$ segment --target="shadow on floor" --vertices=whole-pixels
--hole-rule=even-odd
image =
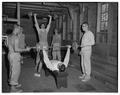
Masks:
[[[53,89],[49,88],[40,88],[33,91],[34,92],[55,92]]]
[[[88,84],[77,84],[79,85],[75,85],[75,87],[78,91],[79,92],[94,92],[96,90],[92,85]]]

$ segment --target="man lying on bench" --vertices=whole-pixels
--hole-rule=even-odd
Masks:
[[[67,77],[68,75],[66,71],[65,71],[68,66],[70,55],[70,50],[71,46],[70,45],[66,46],[68,47],[67,50],[67,52],[63,62],[56,60],[49,60],[48,56],[45,50],[46,48],[47,47],[43,47],[43,59],[45,64],[48,69],[52,71],[56,79],[57,86],[58,88],[63,87],[67,87]]]

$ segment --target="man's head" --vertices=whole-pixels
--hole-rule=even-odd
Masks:
[[[15,23],[13,32],[15,35],[19,34],[20,30],[20,26],[19,26],[16,24]]]
[[[54,32],[56,34],[58,34],[58,30],[56,28]]]
[[[88,31],[89,24],[86,22],[85,21],[82,25],[83,32],[84,30],[85,32]]]
[[[65,65],[63,63],[59,63],[58,66],[58,68],[60,72],[64,72],[66,69]]]
[[[20,32],[22,33],[23,32],[23,28],[21,26],[20,28]]]
[[[42,23],[41,25],[41,29],[45,29],[45,24]]]
[[[23,29],[20,25],[19,31],[19,35],[23,34]]]

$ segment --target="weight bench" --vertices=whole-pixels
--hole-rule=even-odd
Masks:
[[[67,81],[68,73],[66,71],[62,72],[55,71],[51,71],[47,68],[45,68],[45,75],[47,78],[50,74],[51,75],[55,78],[56,85],[58,89],[62,87],[67,88],[67,84],[68,86]]]
[[[56,85],[58,89],[62,87],[67,88],[68,83],[67,85],[67,79],[68,73],[66,71],[64,72],[53,71],[53,76],[55,77]]]

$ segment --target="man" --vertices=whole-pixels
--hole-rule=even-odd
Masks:
[[[56,29],[55,29],[53,38],[52,43],[53,48],[52,53],[53,58],[54,60],[58,58],[59,61],[61,61],[61,54],[60,50],[61,42],[61,36],[62,35],[58,34],[58,30]]]
[[[19,43],[19,48],[24,49],[26,46],[25,39],[25,35],[23,33],[23,29],[20,25],[20,31],[18,37],[19,35],[19,41],[20,45]]]
[[[23,33],[23,29],[24,28],[20,27],[20,32],[18,36],[19,36],[19,48],[24,49],[25,49],[26,45],[25,40],[25,35]],[[23,65],[23,56],[21,56],[21,62]]]
[[[31,49],[28,48],[24,49],[20,49],[19,46],[19,39],[18,35],[20,31],[20,27],[16,25],[14,27],[13,33],[9,36],[8,37],[8,50],[9,48],[8,58],[10,65],[10,71],[9,75],[10,79],[9,80],[9,84],[11,87],[11,92],[20,92],[23,90],[16,88],[19,87],[22,85],[18,83],[19,78],[21,70],[20,58],[21,60],[20,52],[28,51]]]
[[[38,33],[38,37],[39,37],[39,43],[37,44],[37,47],[38,49],[37,49],[36,66],[35,67],[36,70],[37,70],[37,73],[34,74],[35,76],[40,77],[40,73],[42,68],[42,62],[41,61],[42,59],[40,59],[40,56],[42,56],[42,55],[40,55],[41,53],[40,52],[41,52],[41,48],[43,48],[43,46],[45,46],[48,47],[48,42],[47,42],[47,34],[48,34],[50,28],[50,25],[51,25],[52,16],[48,15],[50,19],[49,19],[49,22],[46,29],[44,24],[41,24],[41,28],[39,28],[39,25],[37,21],[36,15],[37,16],[37,14],[34,14],[34,21],[35,21],[35,26]],[[40,48],[39,48],[40,47]],[[42,58],[42,57],[41,58]]]
[[[82,38],[81,47],[81,52],[80,50],[81,58],[81,63],[83,74],[83,75],[78,78],[81,78],[83,82],[85,82],[89,80],[90,79],[91,69],[91,60],[92,46],[95,44],[94,37],[93,33],[89,30],[89,26],[87,22],[85,22],[82,24],[82,28],[85,33],[84,34]]]
[[[53,71],[64,72],[68,65],[70,56],[70,50],[71,46],[69,44],[68,47],[67,52],[65,58],[63,62],[56,60],[49,60],[48,56],[45,50],[45,46],[43,49],[43,55],[44,59],[43,57],[44,61],[44,62],[49,70]]]

